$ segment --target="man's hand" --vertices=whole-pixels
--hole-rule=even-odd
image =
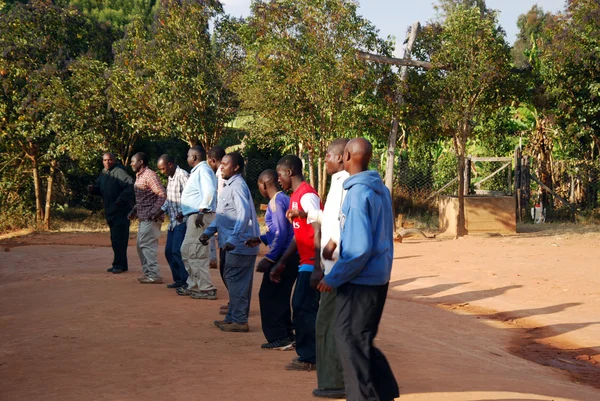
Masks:
[[[199,240],[202,245],[207,246],[210,238],[207,234],[202,234],[199,238]]]
[[[156,222],[162,219],[163,215],[164,215],[164,211],[160,210],[150,216],[150,220]]]
[[[223,248],[223,250],[227,252],[231,251],[235,249],[235,245],[232,244],[228,242],[226,242]]]
[[[297,209],[291,209],[293,210],[288,210],[286,213],[286,217],[291,223],[293,219],[296,218],[305,218],[307,217],[307,213],[301,210]]]
[[[270,277],[271,281],[275,283],[279,283],[281,280],[281,274],[286,266],[281,263],[282,262],[278,262],[271,268],[270,273]]]
[[[195,224],[196,228],[204,227],[204,221],[203,223],[204,213],[201,212],[196,215]]]
[[[336,248],[337,248],[337,244],[331,240],[329,240],[329,241],[323,249],[323,258],[326,260],[333,260],[333,254]]]
[[[245,241],[245,245],[248,247],[253,248],[260,245],[262,242],[259,237],[254,237]]]
[[[267,272],[271,269],[274,264],[275,263],[265,258],[263,258],[258,264],[256,268],[256,271],[262,273]]]
[[[135,220],[137,217],[137,211],[136,209],[132,209],[128,214],[127,216],[129,220]]]
[[[314,268],[316,269],[311,273],[310,280],[310,287],[316,290],[319,284],[322,280],[324,276],[322,269],[318,269]]]
[[[318,283],[317,290],[320,292],[330,292],[334,289],[331,286],[326,283],[324,279],[322,279],[319,284]]]
[[[184,217],[182,213],[180,211],[175,218],[177,220],[175,221],[181,222],[179,223],[183,222]]]

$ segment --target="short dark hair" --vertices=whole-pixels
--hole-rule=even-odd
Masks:
[[[294,155],[286,155],[279,160],[277,167],[283,167],[291,170],[294,175],[302,175],[302,160],[298,157]]]
[[[244,169],[245,162],[243,156],[238,152],[232,152],[227,154],[231,159],[234,165],[239,166],[239,172],[242,173]]]
[[[214,159],[218,161],[221,161],[222,159],[226,154],[225,150],[222,146],[216,145],[211,148],[208,153],[208,158]]]
[[[171,163],[174,164],[175,162],[175,158],[168,154],[162,154],[158,159],[158,161],[163,161],[167,164]]]
[[[272,182],[277,185],[278,180],[278,176],[276,171],[272,169],[266,169],[261,173],[259,177],[259,181],[266,182]]]
[[[139,152],[134,155],[134,156],[141,160],[143,165],[146,167],[148,166],[148,157],[146,153],[142,152]]]
[[[200,158],[204,160],[206,159],[206,152],[205,148],[201,145],[196,145],[190,148],[190,149],[199,154]]]

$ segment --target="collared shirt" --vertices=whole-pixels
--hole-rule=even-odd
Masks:
[[[143,167],[136,175],[136,180],[134,184],[134,189],[136,200],[136,204],[137,218],[141,221],[148,220],[160,210],[167,197],[166,192],[156,173],[147,167]]]
[[[321,256],[323,251],[330,239],[337,245],[333,254],[333,260],[325,260],[322,256],[321,261],[324,268],[324,273],[328,274],[331,270],[339,256],[340,230],[340,218],[341,208],[346,191],[343,188],[343,182],[350,176],[347,171],[343,170],[332,175],[330,188],[323,211],[314,209],[308,212],[307,219],[308,223],[317,222],[321,223]]]
[[[270,249],[265,258],[274,262],[277,261],[289,246],[293,238],[294,234],[292,225],[286,217],[286,213],[289,208],[290,198],[281,191],[276,193],[274,197],[269,202],[265,217],[265,223],[267,227],[267,232],[259,238],[267,245]]]
[[[217,178],[217,194],[220,194],[224,186],[224,182],[226,181],[222,178],[222,165],[220,165],[215,174]]]
[[[167,194],[167,198],[161,209],[168,214],[170,219],[168,229],[170,232],[177,226],[185,222],[185,220],[180,222],[175,218],[182,212],[181,201],[181,195],[189,176],[189,173],[177,166],[174,175],[168,177]]]
[[[244,242],[250,238],[259,237],[260,232],[251,193],[246,183],[239,173],[224,182],[225,183],[217,204],[216,217],[205,231],[205,234],[212,236],[218,231],[218,243],[220,248],[224,247],[225,243],[229,243],[235,246],[234,250],[229,253],[247,255],[258,255],[259,247],[251,248],[246,246]]]
[[[197,213],[204,208],[214,212],[216,209],[216,198],[217,180],[214,173],[206,161],[202,161],[192,169],[182,194],[181,197],[182,211],[184,216],[189,216],[190,214]]]

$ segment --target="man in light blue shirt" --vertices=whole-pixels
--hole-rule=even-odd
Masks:
[[[215,217],[217,181],[216,176],[206,161],[206,150],[200,146],[194,146],[188,151],[187,158],[188,163],[192,169],[181,196],[181,204],[183,216],[187,219],[187,224],[185,237],[181,247],[181,254],[188,276],[186,287],[177,288],[177,295],[188,295],[195,299],[217,299],[217,291],[212,281],[209,270],[209,250],[199,242],[199,238],[205,227],[212,223]]]
[[[201,242],[207,245],[210,237],[219,232],[218,240],[221,251],[221,258],[224,267],[223,275],[229,294],[229,306],[224,320],[214,322],[215,326],[226,332],[249,332],[248,319],[254,268],[258,249],[245,246],[245,241],[259,236],[260,232],[250,190],[241,175],[244,167],[243,157],[236,151],[223,157],[221,167],[225,182],[218,201],[216,218],[206,229],[200,238]]]

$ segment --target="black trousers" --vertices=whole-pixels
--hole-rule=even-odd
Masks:
[[[370,286],[347,283],[338,288],[336,300],[336,308],[335,337],[342,366],[347,397],[347,401],[391,401],[399,396],[399,387],[387,360],[380,350],[373,346],[373,341],[377,333],[383,310],[388,290],[388,284],[377,286]]]
[[[270,280],[269,272],[264,273],[259,293],[259,298],[262,330],[268,343],[278,340],[286,339],[294,335],[292,322],[291,299],[292,290],[297,276],[299,256],[292,257],[286,262],[286,266],[279,283],[275,283]]]
[[[296,283],[292,300],[293,316],[293,320],[296,336],[296,351],[298,356],[298,360],[304,362],[316,363],[316,320],[319,304],[319,292],[310,287],[310,280],[311,272],[298,272]]]
[[[130,221],[125,214],[122,216],[118,216],[107,222],[110,232],[111,245],[113,250],[114,256],[112,267],[121,269],[128,270],[127,251],[129,236]]]

